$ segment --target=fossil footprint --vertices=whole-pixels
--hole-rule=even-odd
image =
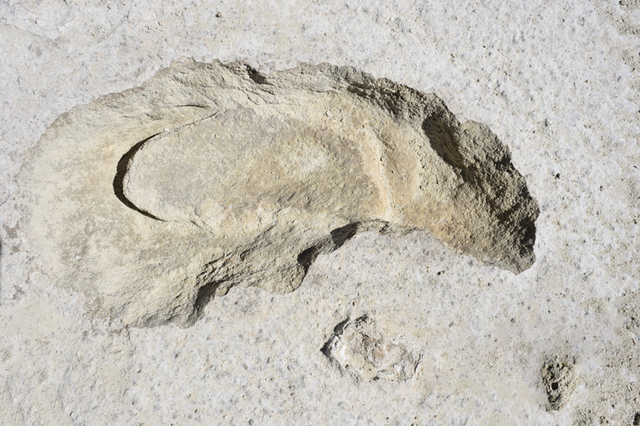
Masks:
[[[300,285],[311,263],[320,254],[341,246],[348,238],[361,231],[397,232],[423,228],[457,251],[519,274],[533,264],[537,204],[529,194],[523,176],[512,166],[509,151],[485,125],[473,122],[459,123],[439,98],[347,67],[302,65],[295,69],[263,75],[245,65],[181,61],[161,71],[140,87],[76,107],[59,118],[43,135],[19,178],[28,234],[42,249],[51,278],[60,286],[75,288],[88,296],[87,308],[95,314],[120,317],[127,324],[150,326],[172,321],[184,326],[194,323],[205,301],[235,285],[256,286],[275,292],[289,292]]]

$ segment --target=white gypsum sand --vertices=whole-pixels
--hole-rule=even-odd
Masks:
[[[640,423],[637,347],[640,315],[638,288],[638,69],[638,8],[634,2],[496,2],[472,2],[224,2],[5,2],[0,5],[2,107],[0,113],[0,424],[38,424],[512,424],[555,425]],[[264,77],[306,63],[348,66],[427,94],[436,93],[460,122],[474,121],[486,124],[511,153],[511,162],[524,179],[541,212],[536,221],[535,264],[517,275],[442,246],[430,231],[392,233],[360,232],[336,250],[318,255],[296,291],[277,295],[259,288],[232,287],[227,295],[213,298],[192,327],[160,326],[146,329],[127,326],[117,317],[95,319],[91,294],[56,286],[46,259],[47,249],[29,237],[24,211],[19,207],[17,178],[31,150],[59,116],[108,95],[138,87],[181,57],[203,62],[247,63]],[[380,367],[380,380],[359,379],[321,352],[338,325],[367,315],[376,330],[356,329],[344,341],[368,343],[343,352],[345,364],[356,358],[367,378]],[[383,346],[420,358],[409,380],[401,380],[403,355],[375,356]]]

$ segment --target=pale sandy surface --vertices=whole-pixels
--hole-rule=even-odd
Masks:
[[[640,287],[638,245],[640,190],[640,151],[638,143],[640,48],[640,11],[636,2],[533,2],[514,2],[285,2],[138,2],[8,1],[0,4],[0,236],[2,243],[0,281],[0,423],[9,425],[328,424],[447,424],[632,425],[640,407]],[[403,236],[360,234],[335,253],[319,258],[300,289],[284,297],[238,288],[207,306],[205,318],[191,328],[126,329],[116,322],[92,319],[83,314],[84,295],[53,288],[36,248],[23,238],[14,199],[15,177],[25,157],[45,128],[70,107],[141,84],[158,70],[181,56],[201,60],[244,61],[264,72],[291,67],[301,62],[345,64],[441,96],[458,118],[484,122],[511,148],[514,164],[524,176],[542,211],[537,222],[536,264],[518,276],[451,253],[422,232]],[[338,322],[367,312],[387,335],[423,356],[414,377],[406,382],[385,381],[358,382],[334,368],[320,350]],[[541,371],[545,356],[574,356],[575,389],[559,411],[549,411]]]

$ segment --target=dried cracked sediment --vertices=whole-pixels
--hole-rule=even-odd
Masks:
[[[205,301],[235,285],[256,286],[275,292],[289,292],[298,287],[316,256],[341,246],[349,238],[360,231],[401,232],[425,228],[453,249],[518,274],[533,264],[537,204],[528,193],[525,180],[511,163],[509,149],[484,125],[473,122],[459,123],[439,98],[347,67],[301,65],[295,69],[262,75],[245,65],[180,61],[161,71],[140,87],[104,97],[65,113],[44,133],[19,177],[25,228],[30,238],[41,247],[49,276],[60,286],[74,288],[88,295],[88,309],[96,315],[120,317],[127,325],[152,326],[172,321],[182,326],[194,323]]]

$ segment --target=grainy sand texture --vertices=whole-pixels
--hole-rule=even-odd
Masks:
[[[0,425],[640,425],[640,4],[635,1],[11,1],[0,2]],[[174,76],[176,84],[191,87],[188,103],[170,104],[182,95],[168,83],[144,99],[144,109],[127,96],[177,66],[231,66],[247,78],[224,81],[230,88],[246,84],[233,109],[208,95],[215,85]],[[381,104],[406,93],[436,94],[454,121],[412,127]],[[292,69],[328,70],[333,81],[392,81],[399,93],[384,95],[365,84],[330,102],[319,98],[328,85],[301,96]],[[536,221],[532,253],[524,238],[520,251],[507,257],[499,241],[526,235],[512,226],[491,227],[477,218],[512,217]],[[458,144],[465,149],[449,151],[450,142],[494,140],[503,157],[482,157],[468,142]],[[286,179],[260,187],[276,170],[297,171],[293,188]],[[483,185],[486,170],[508,170],[510,178]],[[302,171],[329,163],[326,182]],[[431,212],[418,227],[411,202]],[[118,232],[126,245],[108,245],[100,236]],[[123,207],[128,219],[110,223],[111,212]],[[242,149],[261,145],[263,131],[275,149]],[[519,200],[509,210],[486,200]],[[143,245],[125,239],[155,232]],[[197,141],[187,156],[176,142]],[[458,232],[465,216],[477,231]],[[481,123],[463,138],[462,123]],[[434,151],[418,161],[419,143]],[[264,107],[263,102],[285,106],[286,114]],[[224,135],[225,144],[209,145],[212,135]],[[292,231],[270,226],[290,219]],[[431,163],[423,182],[415,170]],[[298,168],[296,149],[306,154]],[[151,136],[140,150],[122,157]],[[182,232],[180,242],[164,236]],[[206,238],[223,238],[210,248]]]

